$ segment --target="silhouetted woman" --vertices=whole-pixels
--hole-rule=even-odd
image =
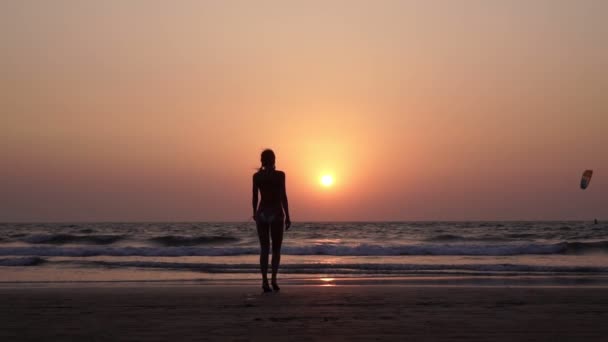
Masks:
[[[280,289],[277,283],[277,274],[280,261],[281,246],[283,237],[283,229],[288,230],[291,224],[288,206],[285,183],[285,172],[275,170],[275,154],[271,149],[265,149],[261,155],[261,168],[253,176],[253,217],[256,222],[257,230],[261,247],[260,254],[260,264],[262,276],[262,285],[264,292],[268,292],[272,291],[269,286],[267,276],[269,252],[270,248],[270,238],[272,238],[272,286],[275,291],[279,291]],[[261,196],[261,200],[258,208],[258,190]]]

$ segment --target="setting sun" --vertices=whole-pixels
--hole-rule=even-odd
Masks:
[[[334,179],[332,175],[331,175],[325,174],[327,175],[323,175],[320,180],[322,186],[323,185],[325,187],[329,187],[333,185],[334,181]]]

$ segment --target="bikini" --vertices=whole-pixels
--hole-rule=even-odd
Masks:
[[[269,224],[274,222],[277,221],[282,221],[284,218],[284,214],[282,208],[278,208],[272,207],[262,208],[260,207],[257,212],[257,217],[260,222]]]

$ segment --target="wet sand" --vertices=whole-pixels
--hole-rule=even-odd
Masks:
[[[154,286],[138,287],[126,285],[108,287],[88,285],[53,287],[0,288],[0,341],[115,341],[204,341],[208,340],[239,341],[253,340],[312,341],[322,340],[335,341],[403,340],[418,341],[456,340],[465,341],[608,341],[608,288],[471,287],[346,286],[285,286],[280,293],[263,294],[254,286]]]

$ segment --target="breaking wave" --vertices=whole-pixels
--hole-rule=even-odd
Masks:
[[[437,272],[453,271],[458,272],[502,273],[508,272],[513,273],[608,273],[608,267],[582,266],[556,266],[513,264],[432,264],[358,263],[345,264],[339,263],[301,263],[299,264],[286,264],[281,266],[281,273],[316,274],[320,273],[343,274],[407,274],[438,271]],[[147,261],[85,261],[75,263],[87,266],[118,268],[126,267],[189,270],[210,273],[259,273],[259,264],[234,264],[212,263],[167,262]]]
[[[490,256],[567,254],[582,254],[590,252],[608,252],[608,241],[601,241],[597,242],[566,242],[551,244],[503,244],[487,245],[445,244],[401,245],[386,246],[366,244],[361,244],[352,246],[336,244],[319,244],[307,246],[287,246],[283,248],[283,255],[323,255],[346,256],[386,256],[409,255],[457,255]],[[73,247],[38,246],[30,247],[0,247],[0,255],[31,256],[68,256],[75,257],[98,256],[150,256],[167,257],[190,256],[229,256],[258,254],[259,247],[214,247],[210,246],[202,247],[189,246],[149,247],[117,247],[107,246]]]
[[[192,246],[209,244],[220,243],[227,243],[236,242],[240,239],[234,237],[228,236],[197,236],[193,237],[189,236],[184,236],[168,235],[166,236],[162,236],[151,238],[148,240],[167,246]]]
[[[83,235],[61,234],[38,234],[25,237],[21,241],[33,244],[62,244],[75,243],[88,244],[105,245],[114,243],[125,238],[125,235]]]

